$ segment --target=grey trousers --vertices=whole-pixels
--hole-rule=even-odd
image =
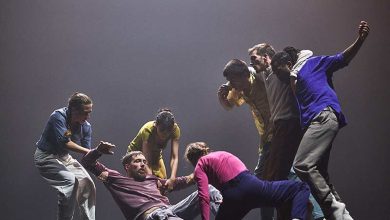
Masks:
[[[200,215],[201,211],[199,206],[198,191],[195,191],[187,197],[176,204],[165,208],[159,208],[155,210],[149,214],[146,220],[182,220],[180,219],[188,220],[196,219],[195,218]],[[216,188],[209,184],[210,206],[211,211],[215,216],[217,212],[219,207],[219,206],[222,201],[222,196]]]
[[[302,139],[295,157],[293,167],[298,177],[309,185],[313,195],[321,207],[325,215],[330,212],[330,205],[332,201],[331,193],[338,196],[338,195],[330,181],[328,171],[328,165],[330,152],[332,148],[332,143],[338,132],[339,128],[338,120],[332,108],[327,107],[316,116],[311,122]]]
[[[52,187],[58,192],[58,213],[57,220],[72,220],[74,214],[75,206],[78,205],[80,211],[80,215],[83,220],[95,220],[96,191],[95,186],[90,176],[78,161],[72,158],[72,156],[68,154],[61,156],[56,155],[45,152],[37,148],[34,157],[35,166],[37,167],[41,175],[48,183]]]

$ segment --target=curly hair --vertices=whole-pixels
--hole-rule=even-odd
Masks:
[[[193,165],[195,166],[200,158],[203,156],[208,154],[210,150],[210,149],[205,142],[195,142],[187,145],[184,155],[185,159]]]

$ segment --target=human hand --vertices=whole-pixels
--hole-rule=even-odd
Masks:
[[[359,27],[359,37],[363,39],[364,39],[368,36],[370,29],[368,23],[365,21],[361,21]]]
[[[166,196],[169,192],[169,191],[165,185],[159,180],[157,182],[157,186],[161,194],[162,195]]]
[[[219,98],[225,100],[226,100],[227,97],[230,90],[231,90],[231,86],[227,83],[223,84],[219,87],[219,88],[217,93]]]
[[[100,141],[99,145],[97,147],[97,151],[101,152],[100,153],[113,155],[115,153],[112,151],[116,146],[108,142]]]
[[[170,178],[169,180],[168,178],[164,185],[164,188],[168,191],[172,191],[173,189],[175,179],[174,178]]]

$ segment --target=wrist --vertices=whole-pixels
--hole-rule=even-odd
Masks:
[[[104,155],[103,154],[98,148],[95,148],[94,150],[96,153],[97,154],[100,156]]]

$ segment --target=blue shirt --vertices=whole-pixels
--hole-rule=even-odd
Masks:
[[[41,150],[55,154],[63,155],[68,153],[68,150],[63,145],[71,140],[77,144],[86,148],[91,148],[91,135],[92,131],[90,123],[86,122],[83,123],[78,126],[72,126],[71,132],[68,127],[66,121],[69,116],[67,113],[69,108],[65,107],[56,110],[51,114],[49,119],[41,136],[36,145]]]
[[[344,62],[343,53],[332,56],[318,56],[308,59],[297,75],[296,94],[299,106],[301,123],[302,128],[307,128],[310,124],[312,119],[324,109],[329,106],[334,110],[338,119],[339,125],[340,128],[346,125],[346,120],[341,110],[340,104],[333,86],[332,78],[334,72],[346,66],[348,64]]]

